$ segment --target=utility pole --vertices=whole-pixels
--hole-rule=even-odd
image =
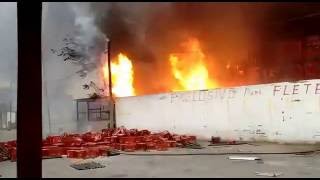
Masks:
[[[109,89],[108,101],[111,107],[112,106],[111,110],[112,112],[112,118],[110,115],[110,120],[114,122],[113,126],[115,127],[115,102],[113,97],[112,88],[112,74],[111,69],[112,71],[111,64],[111,43],[109,38],[106,38],[105,41],[106,41],[105,45],[105,49],[104,54],[108,54],[106,55],[104,55],[104,61],[102,63],[104,64],[101,66],[104,66],[106,62],[105,61],[106,57],[107,59],[108,69],[108,91]],[[106,89],[107,88],[106,84],[106,80],[104,79],[103,81],[104,85],[104,89]],[[110,124],[107,126],[110,127]],[[111,113],[110,111],[110,113],[109,116]],[[105,71],[104,73],[106,73]]]
[[[114,123],[114,128],[116,127],[115,110],[115,102],[113,97],[112,88],[112,81],[111,64],[111,43],[110,39],[107,39],[107,46],[108,50],[107,51],[108,55],[107,53],[108,59],[108,74],[109,80],[108,78],[109,82],[109,96],[112,104],[113,118],[112,116]]]
[[[113,99],[112,96],[113,98],[112,93],[112,81],[111,66],[111,43],[109,39],[107,39],[107,47],[108,49],[107,51],[108,55],[107,53],[108,58],[107,56],[108,60],[108,77],[109,79],[108,78],[109,82],[109,95],[111,99]]]
[[[10,77],[10,98],[9,113],[9,119],[10,119],[9,123],[10,121],[9,126],[9,130],[11,130],[12,126],[12,102],[14,98],[13,97],[13,89],[12,85],[13,87],[12,83],[12,79]]]

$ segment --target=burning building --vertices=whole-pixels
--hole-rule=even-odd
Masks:
[[[152,167],[153,159],[141,157],[147,155],[165,156],[188,155],[203,155],[204,158],[185,156],[181,158],[154,158],[160,163],[165,162],[158,173],[162,176],[173,172],[182,175],[195,175],[197,168],[200,175],[205,174],[202,167],[209,167],[214,162],[227,172],[219,171],[220,175],[240,172],[222,166],[217,162],[237,159],[254,160],[262,160],[258,157],[234,157],[214,159],[212,155],[241,154],[260,154],[266,162],[272,162],[271,156],[263,156],[262,154],[283,154],[298,155],[317,152],[316,145],[309,151],[289,151],[292,147],[286,146],[277,152],[262,152],[258,149],[268,150],[264,144],[258,148],[251,146],[250,150],[210,148],[217,145],[250,145],[246,141],[259,141],[297,143],[318,143],[320,137],[318,120],[320,116],[319,99],[320,89],[319,72],[319,39],[320,29],[313,23],[318,21],[320,5],[308,3],[299,4],[259,3],[157,3],[157,7],[148,3],[78,3],[71,5],[72,13],[65,15],[56,9],[71,8],[65,4],[52,3],[53,10],[45,8],[44,24],[43,67],[43,129],[45,138],[42,142],[38,131],[38,150],[41,145],[42,158],[68,157],[85,159],[99,156],[114,155],[113,149],[121,150],[116,154],[135,155],[122,166],[115,162],[123,157],[113,159],[108,165],[109,171],[103,171],[114,177],[146,175],[156,177],[155,170],[150,174],[145,169]],[[1,143],[1,160],[21,158],[25,152],[30,162],[37,157],[40,163],[40,150],[38,156],[29,156],[31,151],[24,151],[34,145],[23,138],[31,138],[23,133],[18,133],[20,140]],[[63,32],[47,33],[56,27],[67,26],[58,20],[72,19],[72,28],[77,30],[73,41],[65,41],[74,48],[64,47],[58,54],[64,62],[51,60],[58,57],[52,55],[48,42],[54,44]],[[1,129],[10,129],[15,127],[15,115],[10,108],[2,106]],[[164,151],[175,147],[200,149],[190,151],[181,148],[180,154],[143,152],[127,154],[123,152],[155,150]],[[300,161],[294,170],[296,174],[320,173],[310,166],[318,166],[307,161],[303,170]],[[56,176],[64,176],[65,166],[60,166],[58,158],[54,163],[55,168],[44,168],[44,172]],[[36,94],[38,96],[38,115],[34,122],[35,129],[19,129],[32,131],[41,129],[40,98],[40,85]],[[273,163],[283,169],[289,175],[288,167],[281,163]],[[84,164],[77,163],[70,166],[83,169]],[[110,39],[113,45],[105,47],[105,39]],[[277,177],[279,173],[256,173]],[[177,165],[176,160],[182,160],[182,170]],[[142,174],[130,173],[127,167]],[[202,142],[205,147],[195,143],[197,139]],[[291,161],[296,158],[281,158]],[[146,167],[140,166],[141,159]],[[28,87],[28,83],[19,87]],[[81,176],[93,174],[81,173]],[[29,74],[36,79],[36,74]],[[21,121],[28,127],[28,122]],[[20,111],[25,106],[20,105]],[[39,70],[38,77],[42,77]]]
[[[311,27],[318,17],[316,12],[319,7],[311,7],[311,4],[303,4],[304,10],[297,10],[297,4],[252,4],[240,3],[235,5],[217,4],[212,5],[176,3],[169,8],[165,5],[158,7],[166,10],[169,14],[161,15],[156,12],[143,12],[151,16],[142,24],[135,24],[134,19],[130,19],[129,14],[116,17],[121,11],[121,5],[111,5],[107,19],[116,25],[109,29],[105,29],[106,34],[114,38],[114,62],[125,58],[127,63],[112,64],[114,88],[115,90],[120,79],[123,92],[116,94],[116,116],[117,124],[133,128],[147,128],[155,130],[168,130],[183,133],[195,134],[200,137],[209,138],[213,134],[225,138],[235,139],[298,142],[306,141],[311,142],[317,141],[316,136],[318,127],[304,127],[310,131],[298,137],[294,136],[298,131],[296,124],[303,119],[308,119],[313,122],[314,118],[302,113],[316,113],[316,109],[302,108],[311,103],[311,99],[318,94],[317,88],[318,84],[317,80],[303,82],[298,80],[317,79],[320,75],[317,69],[317,35],[318,31],[311,31],[297,28],[291,32],[290,28],[306,26],[311,29],[316,27]],[[309,93],[301,88],[305,85],[314,87]],[[143,35],[132,33],[140,28],[144,28]],[[292,87],[283,81],[298,81]],[[119,74],[117,69],[121,66],[123,71]],[[280,11],[286,7],[286,14]],[[125,20],[133,20],[132,25]],[[118,34],[117,29],[121,28],[122,32]],[[137,97],[120,97],[137,95]],[[278,20],[273,17],[282,16]],[[148,111],[148,115],[140,110]],[[250,15],[254,10],[255,16]],[[194,15],[190,12],[199,12]],[[272,120],[273,124],[267,123]],[[293,127],[288,130],[287,126]]]
[[[277,3],[210,3],[206,4],[198,3],[158,3],[156,7],[148,3],[134,3],[130,4],[116,3],[102,4],[94,2],[91,6],[92,13],[97,14],[96,24],[106,36],[112,37],[112,57],[114,66],[120,68],[121,64],[114,65],[121,55],[125,55],[128,59],[125,72],[121,70],[127,80],[120,80],[119,71],[114,68],[113,82],[118,84],[117,79],[123,84],[127,83],[132,93],[115,96],[141,95],[182,90],[193,90],[228,87],[264,83],[279,82],[289,80],[314,79],[315,75],[309,74],[315,71],[311,67],[316,67],[306,60],[316,52],[308,45],[312,41],[316,41],[316,37],[312,38],[314,33],[306,29],[317,29],[312,25],[318,18],[316,12],[319,7],[315,4]],[[302,30],[301,26],[309,26]]]
[[[98,47],[96,52],[88,54],[94,59],[97,77],[93,80],[99,89],[103,89],[103,96],[110,96],[109,89],[115,99],[115,116],[116,120],[126,125],[125,121],[137,121],[138,117],[130,117],[125,114],[140,114],[130,107],[130,111],[122,110],[129,108],[125,103],[139,107],[134,101],[138,100],[151,106],[141,107],[156,113],[148,99],[158,98],[164,101],[171,99],[179,99],[184,102],[195,101],[199,98],[199,102],[209,106],[195,110],[185,109],[189,116],[200,120],[205,128],[209,117],[202,115],[210,112],[212,107],[220,107],[227,106],[223,112],[232,116],[227,110],[231,102],[238,103],[236,107],[249,114],[243,115],[235,109],[241,119],[251,120],[258,117],[253,111],[255,104],[249,100],[240,98],[238,91],[242,94],[263,96],[261,102],[266,101],[274,90],[263,90],[265,85],[259,85],[260,89],[256,89],[256,84],[268,84],[266,89],[270,89],[271,83],[315,79],[319,78],[319,73],[317,68],[318,46],[318,36],[317,25],[312,25],[317,21],[319,5],[310,3],[231,3],[159,3],[155,6],[149,3],[88,3],[84,9],[80,4],[75,12],[78,16],[75,21],[80,32],[76,36],[87,46]],[[110,58],[103,55],[106,37],[111,40]],[[175,117],[168,114],[160,120],[171,123],[188,117]],[[286,95],[291,92],[296,93],[299,85],[291,90],[276,87],[276,93],[284,91]],[[203,99],[217,97],[222,104],[211,104]],[[217,117],[228,120],[227,115],[219,115],[216,111]],[[158,109],[162,111],[172,111],[159,105]],[[225,100],[229,97],[236,97],[240,99]],[[251,103],[250,108],[240,103]],[[316,81],[311,81],[312,86],[317,86]],[[172,130],[180,125],[169,126]],[[110,79],[113,84],[110,88]]]

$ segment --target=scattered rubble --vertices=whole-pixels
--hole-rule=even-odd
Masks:
[[[148,130],[126,129],[122,127],[114,129],[104,129],[100,132],[88,132],[84,134],[68,134],[66,133],[60,136],[49,136],[43,140],[42,153],[43,158],[55,158],[67,156],[69,158],[78,158],[83,159],[94,158],[100,156],[108,156],[119,155],[113,150],[119,150],[128,152],[132,152],[138,150],[144,150],[142,151],[152,150],[165,151],[172,147],[202,148],[196,144],[196,137],[192,136],[172,134],[167,131],[156,133],[152,133]],[[16,141],[10,141],[5,143],[0,143],[0,161],[11,159],[11,161],[16,161]]]
[[[212,136],[211,139],[210,143],[213,144],[220,143],[221,142],[221,138],[220,137],[216,137]]]
[[[247,144],[247,142],[240,142],[233,140],[226,141],[222,141],[220,137],[216,137],[212,136],[211,139],[211,141],[208,141],[211,143],[207,146],[214,146],[229,145],[238,145]]]
[[[178,147],[192,149],[202,149],[205,148],[200,145],[201,144],[194,143],[184,143],[186,144],[182,144],[176,147]]]
[[[90,162],[78,164],[75,164],[69,165],[75,169],[80,170],[94,169],[99,168],[103,168],[107,166],[102,165],[99,163],[93,162],[94,161]]]

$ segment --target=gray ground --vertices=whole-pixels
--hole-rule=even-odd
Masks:
[[[16,140],[16,136],[17,132],[16,129],[11,129],[13,130],[0,130],[0,142],[4,142],[14,140]]]
[[[96,158],[93,160],[106,166],[105,168],[79,171],[68,166],[72,163],[81,161],[82,160],[69,159],[65,158],[55,159],[43,160],[43,177],[71,177],[80,178],[101,177],[178,177],[264,177],[262,176],[256,176],[254,172],[279,172],[284,173],[278,177],[320,177],[320,155],[317,153],[306,155],[296,155],[292,154],[278,155],[242,155],[245,156],[259,156],[263,161],[228,160],[228,155],[203,155],[181,156],[145,156],[123,155],[108,157],[102,157]],[[155,151],[147,153],[216,153],[235,152],[239,153],[256,152],[283,152],[302,151],[320,149],[320,146],[310,145],[285,145],[261,143],[256,145],[244,145],[209,147],[205,143],[201,143],[207,148],[201,150],[179,149],[173,149],[163,152]],[[16,163],[8,161],[0,163],[0,174],[4,177],[15,177],[16,171]]]

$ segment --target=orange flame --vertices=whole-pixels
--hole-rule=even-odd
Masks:
[[[179,82],[179,87],[173,88],[173,91],[186,90],[197,90],[213,88],[217,87],[216,82],[209,79],[208,71],[204,62],[206,58],[200,47],[199,41],[196,39],[191,39],[182,45],[186,51],[185,53],[174,54],[170,54],[169,60],[171,64],[171,69],[175,79]]]
[[[134,73],[132,63],[130,59],[125,55],[121,53],[117,55],[117,62],[112,62],[111,65],[112,88],[112,93],[117,97],[131,96],[135,95],[135,90],[133,86]],[[108,65],[106,62],[103,68],[103,72],[104,80],[107,81],[108,79]]]

